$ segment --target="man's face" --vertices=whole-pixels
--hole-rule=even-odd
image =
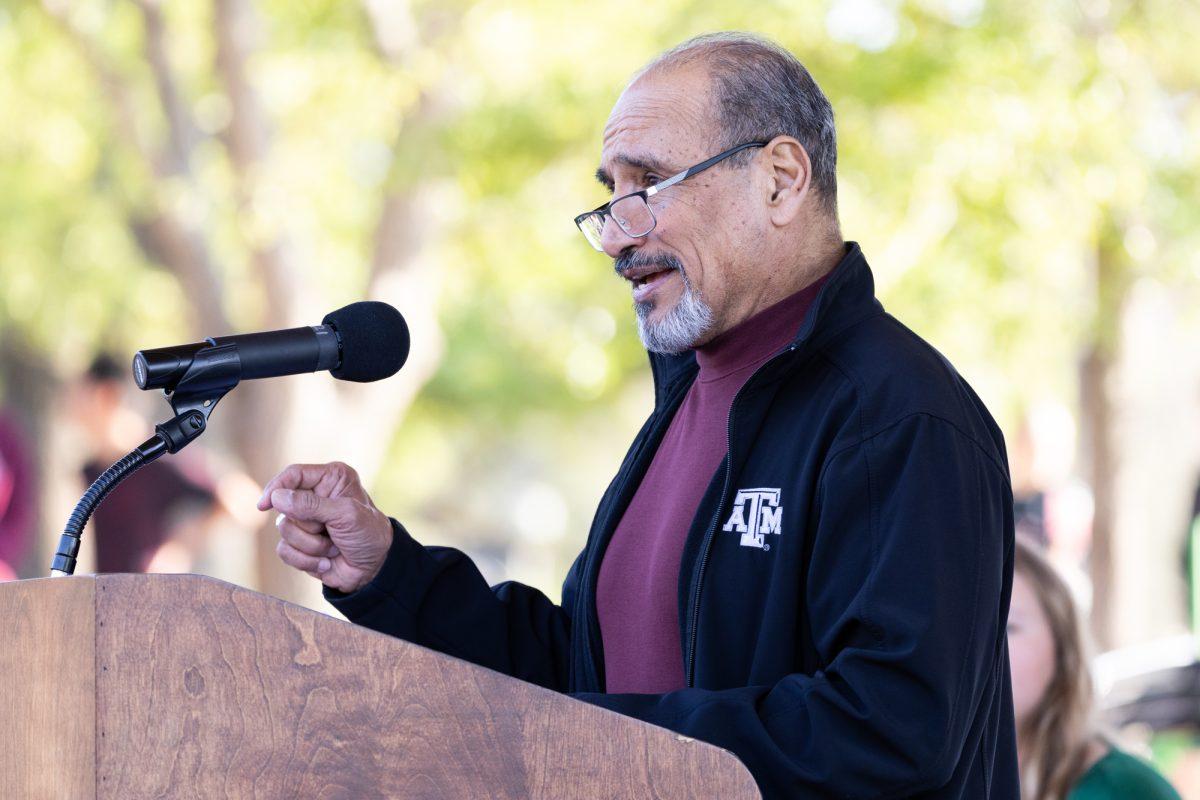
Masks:
[[[630,281],[641,336],[650,351],[677,352],[702,344],[745,318],[742,298],[750,278],[747,266],[757,255],[755,239],[761,234],[750,171],[721,164],[670,188],[649,200],[657,225],[648,235],[633,239],[609,219],[601,238],[605,252],[614,259],[617,272]],[[599,175],[616,197],[645,188],[714,155],[715,134],[708,77],[701,68],[685,68],[641,79],[623,94],[612,111],[604,135]]]

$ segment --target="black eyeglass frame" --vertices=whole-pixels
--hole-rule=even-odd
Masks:
[[[742,151],[754,147],[766,147],[770,142],[764,141],[742,143],[688,168],[652,186],[616,198],[590,211],[582,213],[574,218],[574,222],[591,245],[600,252],[604,251],[598,242],[594,244],[583,227],[583,223],[590,217],[597,216],[601,218],[600,230],[603,231],[603,217],[608,216],[628,235],[634,238],[641,238],[653,231],[657,224],[657,218],[648,202],[650,197],[693,176]],[[650,228],[640,234],[636,234],[629,230],[610,213],[609,209],[617,203],[634,196],[640,196],[648,209],[653,223]]]

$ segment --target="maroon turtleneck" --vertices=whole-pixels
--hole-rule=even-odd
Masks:
[[[759,366],[788,344],[796,335],[826,277],[748,319],[696,350],[699,373],[668,429],[642,481],[614,533],[603,558],[597,586],[597,607],[603,642],[607,693],[662,693],[686,686],[678,620],[677,593],[682,548],[701,498],[727,451],[726,430],[729,410],[735,394]]]

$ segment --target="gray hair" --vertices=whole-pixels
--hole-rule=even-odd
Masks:
[[[713,331],[714,317],[711,307],[706,304],[692,284],[685,271],[680,268],[679,272],[684,286],[683,294],[680,299],[658,323],[652,323],[649,318],[654,308],[654,304],[647,302],[635,303],[637,329],[643,345],[649,352],[669,354],[676,354],[698,346]]]
[[[805,66],[786,49],[762,37],[742,32],[719,32],[695,37],[660,55],[635,75],[633,81],[645,75],[701,61],[708,66],[713,80],[719,140],[713,144],[720,151],[745,142],[768,141],[779,135],[788,135],[798,140],[807,152],[811,163],[811,179],[825,210],[836,218],[836,133],[832,106]],[[729,158],[730,165],[745,165],[754,155],[754,151],[745,151]]]

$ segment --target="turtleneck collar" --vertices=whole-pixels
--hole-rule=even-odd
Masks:
[[[808,286],[738,324],[695,350],[699,373],[696,380],[706,383],[719,380],[757,366],[779,351],[794,339],[819,291],[833,273],[833,270]]]

